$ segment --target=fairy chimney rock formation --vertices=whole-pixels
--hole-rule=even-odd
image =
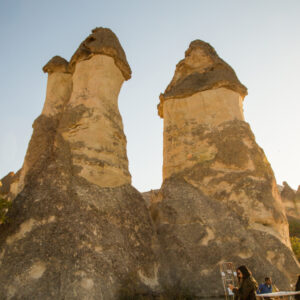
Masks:
[[[191,43],[185,57],[177,66],[174,77],[164,93],[160,97],[159,114],[164,120],[164,179],[161,189],[142,195],[131,184],[122,120],[118,108],[118,96],[123,83],[131,77],[131,71],[118,38],[109,28],[96,28],[80,45],[69,62],[56,55],[42,68],[48,75],[46,98],[41,115],[34,121],[33,132],[22,168],[15,174],[10,174],[4,178],[0,194],[14,199],[6,217],[11,221],[0,226],[0,299],[92,299],[109,300],[145,297],[188,298],[218,297],[224,293],[219,270],[220,262],[229,261],[249,266],[260,282],[269,273],[281,289],[287,289],[300,269],[290,248],[287,221],[272,170],[261,148],[257,145],[253,134],[243,115],[243,100],[248,91],[239,81],[232,68],[221,59],[210,45],[198,40]]]
[[[72,75],[68,70],[68,62],[63,58],[59,56],[55,56],[43,67],[43,71],[48,74],[46,97],[41,115],[36,119],[33,125],[33,130],[32,137],[29,144],[22,167],[19,171],[16,180],[11,185],[10,192],[13,198],[23,189],[26,182],[26,177],[31,169],[31,172],[42,167],[44,161],[51,155],[51,153],[55,135],[66,104],[69,101],[72,89]]]
[[[201,125],[214,127],[226,121],[239,120],[244,120],[243,111],[243,100],[247,93],[247,89],[239,81],[234,71],[227,63],[220,59],[214,49],[208,44],[199,40],[192,41],[188,49],[185,53],[185,58],[177,64],[174,76],[164,93],[160,95],[160,103],[158,107],[159,114],[164,120],[164,155],[163,176],[164,180],[173,174],[204,160],[208,160],[215,155],[216,149],[207,145],[203,140],[198,140],[194,138],[196,129]]]
[[[156,256],[153,250],[155,239],[154,231],[148,210],[141,194],[131,186],[126,151],[126,140],[123,130],[122,120],[118,108],[118,95],[124,81],[130,78],[131,72],[124,52],[116,36],[110,29],[96,28],[88,38],[81,44],[69,63],[60,57],[55,57],[48,62],[43,69],[48,75],[46,99],[42,113],[33,124],[33,132],[22,169],[17,193],[7,217],[14,221],[0,226],[0,299],[94,299],[109,300],[151,292],[159,287],[157,272]]]
[[[89,181],[102,187],[113,187],[131,183],[131,178],[128,168],[128,162],[126,150],[126,138],[124,134],[122,121],[118,107],[118,96],[123,82],[131,77],[131,71],[124,52],[116,36],[111,30],[104,28],[96,28],[81,44],[70,61],[70,69],[73,73],[73,90],[60,125],[60,130],[63,136],[70,144],[72,155],[72,161],[76,171],[79,175]]]
[[[272,169],[263,151],[257,144],[249,125],[244,121],[243,110],[243,100],[247,93],[246,87],[240,83],[233,69],[221,59],[210,45],[197,39],[191,43],[185,54],[185,58],[177,64],[174,76],[164,93],[160,95],[159,114],[164,119],[163,168],[163,184],[156,198],[152,200],[150,207],[164,255],[161,257],[164,273],[161,278],[174,278],[163,284],[173,284],[177,280],[181,282],[183,287],[192,290],[194,294],[204,297],[213,295],[209,290],[217,294],[217,288],[212,284],[218,276],[216,272],[221,261],[232,261],[249,265],[259,277],[264,278],[261,270],[282,279],[282,285],[288,287],[293,280],[292,275],[300,271],[292,252],[289,240],[288,225]],[[196,282],[194,278],[201,278],[202,283]],[[280,249],[279,255],[274,249]]]
[[[62,112],[66,104],[69,100],[71,94],[72,88],[72,74],[69,72],[68,67],[69,63],[63,58],[59,56],[55,56],[43,67],[43,71],[48,74],[47,90],[46,94],[46,98],[42,112],[45,116],[52,116]]]
[[[249,215],[252,225],[257,227],[261,224],[268,224],[274,229],[273,234],[289,245],[287,224],[285,216],[282,212],[282,204],[277,190],[273,172],[261,148],[256,144],[254,136],[248,124],[244,122],[243,109],[243,100],[247,92],[246,87],[240,83],[233,69],[217,55],[216,51],[208,44],[202,41],[196,40],[191,43],[189,48],[185,53],[185,59],[179,62],[176,68],[174,77],[164,93],[160,96],[159,113],[164,118],[164,133],[163,180],[181,172],[186,181],[202,190],[207,195],[222,199],[227,198],[234,203],[238,202]],[[256,195],[252,200],[261,208],[257,211],[253,209],[253,203],[243,200],[252,197],[249,185],[262,193],[264,203],[258,200]],[[275,207],[275,214],[268,209],[270,205]],[[247,185],[238,182],[247,178]]]

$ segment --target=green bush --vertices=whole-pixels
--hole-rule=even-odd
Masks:
[[[6,215],[8,211],[12,204],[11,201],[9,201],[1,196],[0,197],[0,224],[2,224],[8,221],[8,220]]]
[[[289,226],[290,236],[292,237],[296,237],[300,238],[300,220],[292,217],[290,217],[288,218]]]
[[[291,243],[293,251],[294,252],[296,256],[300,263],[300,238],[293,236],[295,237],[291,237]]]

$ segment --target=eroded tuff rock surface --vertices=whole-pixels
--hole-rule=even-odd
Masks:
[[[35,120],[33,133],[24,162],[19,180],[15,187],[15,198],[8,217],[13,221],[0,227],[0,299],[118,299],[125,295],[141,294],[156,290],[158,286],[157,267],[154,251],[155,241],[154,231],[148,210],[142,196],[130,184],[130,177],[126,152],[126,142],[117,103],[119,91],[124,80],[129,78],[130,69],[126,61],[125,54],[117,38],[109,29],[97,28],[89,38],[79,48],[79,52],[88,54],[81,56],[77,51],[73,57],[71,67],[63,58],[55,57],[46,64],[43,70],[49,74],[45,104],[41,115]]]
[[[214,49],[208,44],[201,41],[193,41],[186,53],[185,59],[177,65],[174,77],[164,93],[160,96],[159,113],[164,120],[164,139],[163,182],[160,192],[152,198],[151,209],[162,251],[161,259],[162,285],[172,286],[176,284],[184,290],[188,290],[195,296],[209,296],[221,294],[222,283],[219,274],[219,263],[226,261],[248,265],[260,282],[269,273],[281,289],[289,289],[289,284],[295,281],[299,266],[290,248],[288,224],[272,170],[263,151],[257,144],[249,125],[244,121],[243,110],[243,99],[247,92],[246,88],[239,82],[233,70],[218,57]]]

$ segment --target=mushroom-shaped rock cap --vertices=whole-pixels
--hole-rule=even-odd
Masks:
[[[196,40],[191,42],[185,53],[185,58],[177,64],[174,76],[164,93],[160,95],[160,103],[158,106],[158,112],[161,117],[163,117],[163,102],[172,98],[182,98],[190,96],[201,91],[223,87],[236,91],[244,98],[247,94],[247,89],[238,79],[234,71],[226,62],[221,59],[211,45],[201,40]]]
[[[110,29],[106,28],[99,27],[92,30],[92,34],[89,35],[80,45],[72,57],[70,63],[70,68],[71,72],[74,72],[76,63],[79,61],[88,59],[92,56],[96,54],[101,54],[105,55],[110,56],[114,59],[116,66],[120,69],[126,81],[131,78],[131,69],[127,61],[125,53],[117,37]]]
[[[43,71],[50,74],[55,72],[68,73],[69,73],[68,69],[68,65],[69,65],[68,61],[63,58],[59,56],[55,56],[43,67]]]

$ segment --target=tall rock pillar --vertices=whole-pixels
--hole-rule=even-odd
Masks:
[[[222,284],[219,275],[219,264],[223,261],[232,261],[237,264],[247,264],[255,273],[259,280],[267,273],[278,279],[286,289],[294,279],[293,275],[299,270],[290,247],[287,221],[277,188],[273,172],[262,149],[256,144],[254,136],[248,124],[244,121],[243,110],[243,100],[248,91],[239,81],[233,69],[221,59],[210,45],[200,40],[192,41],[185,54],[185,58],[177,64],[174,76],[164,93],[160,95],[159,114],[164,120],[163,183],[160,191],[151,206],[152,215],[156,225],[159,238],[163,250],[162,263],[167,271],[160,277],[166,280],[164,285],[179,286],[195,296],[216,296],[222,294]]]
[[[201,41],[198,40],[191,43],[184,60],[180,61],[176,67],[175,75],[164,93],[160,95],[160,103],[158,107],[159,114],[164,120],[164,137],[163,170],[163,180],[174,174],[191,167],[198,163],[211,159],[217,151],[211,147],[196,133],[200,126],[206,126],[210,129],[216,127],[222,123],[228,121],[237,120],[244,121],[243,110],[243,100],[247,93],[247,89],[239,81],[231,67],[219,58],[213,48]]]
[[[33,124],[33,133],[26,154],[23,165],[19,172],[15,175],[17,177],[11,185],[10,192],[13,198],[23,189],[26,182],[26,177],[29,171],[34,174],[34,170],[41,169],[46,160],[51,156],[54,150],[53,147],[56,132],[66,104],[69,101],[72,90],[72,75],[68,69],[68,63],[63,57],[55,56],[43,67],[43,71],[48,74],[46,97],[41,115],[37,118]]]
[[[68,71],[65,75],[53,73],[51,63],[45,66],[44,70],[49,73],[46,102],[42,114],[34,124],[34,131],[28,149],[30,155],[25,157],[26,169],[22,191],[17,195],[8,214],[11,222],[0,227],[0,299],[89,299],[110,300],[128,298],[151,293],[159,288],[158,277],[158,267],[154,249],[155,243],[155,234],[149,213],[141,194],[131,186],[126,151],[126,141],[118,108],[118,96],[122,83],[129,78],[131,72],[123,50],[117,38],[111,30],[98,27],[80,46],[66,67]]]
[[[131,183],[131,178],[128,168],[128,161],[126,151],[126,138],[124,134],[122,121],[118,107],[118,96],[123,82],[131,77],[131,70],[127,62],[125,54],[117,38],[111,30],[97,27],[92,33],[79,47],[70,61],[70,67],[73,73],[73,91],[60,125],[60,129],[65,140],[69,142],[72,155],[72,162],[76,173],[90,182],[102,187],[113,187]]]

